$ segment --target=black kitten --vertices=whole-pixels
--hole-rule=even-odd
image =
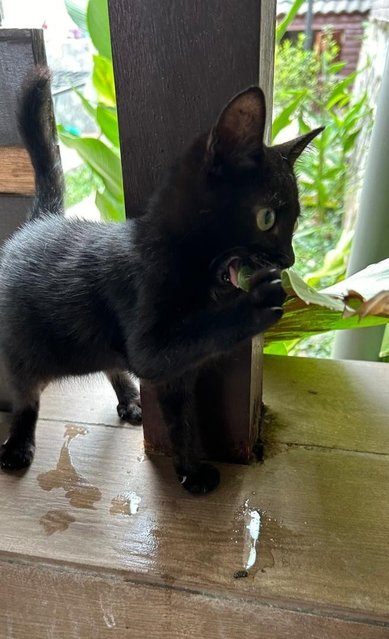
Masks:
[[[293,229],[300,209],[292,163],[321,129],[286,144],[269,148],[264,145],[265,106],[263,92],[255,86],[238,95],[226,106],[212,131],[198,139],[175,165],[141,217],[118,225],[63,219],[63,176],[48,115],[51,96],[48,70],[36,68],[24,88],[19,115],[19,126],[36,172],[36,199],[30,219],[4,246],[1,259],[0,290],[0,348],[12,391],[13,409],[11,432],[0,453],[0,464],[6,470],[30,465],[34,452],[34,434],[41,390],[54,378],[105,371],[118,396],[120,417],[136,424],[141,421],[138,393],[129,374],[157,383],[160,404],[170,430],[176,471],[183,486],[192,492],[205,493],[219,484],[218,470],[207,464],[200,464],[194,447],[195,417],[193,390],[199,368],[204,362],[270,327],[281,317],[284,295],[280,281],[280,269],[290,266],[294,259],[291,244]],[[245,261],[256,266],[249,294],[236,288],[238,267]]]

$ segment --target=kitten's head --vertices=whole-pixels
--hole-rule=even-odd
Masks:
[[[212,274],[219,286],[230,287],[237,284],[237,271],[243,262],[256,266],[272,265],[281,268],[287,268],[295,262],[292,246],[292,238],[300,211],[296,181],[293,169],[294,162],[313,138],[321,132],[321,127],[289,142],[268,148],[263,142],[266,114],[265,99],[262,90],[257,87],[252,87],[234,97],[225,107],[208,137],[203,168],[206,182],[206,208],[209,212],[209,230],[214,253],[210,266]]]

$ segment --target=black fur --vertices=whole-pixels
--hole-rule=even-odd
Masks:
[[[63,179],[47,114],[50,95],[48,70],[36,68],[24,90],[19,117],[20,127],[36,171],[37,197],[31,220],[7,242],[2,253],[0,281],[0,345],[13,395],[13,419],[10,437],[1,449],[1,465],[6,468],[18,468],[31,462],[34,448],[34,432],[41,389],[54,378],[106,371],[119,398],[118,415],[138,424],[141,418],[138,396],[129,374],[157,383],[159,400],[171,434],[176,471],[185,489],[202,494],[218,485],[219,474],[211,465],[201,465],[195,450],[196,415],[192,394],[201,364],[273,325],[281,316],[284,296],[279,277],[280,269],[293,264],[292,233],[299,210],[297,187],[291,164],[305,143],[269,148],[262,143],[265,118],[264,94],[254,86],[233,99],[225,108],[211,133],[196,140],[185,155],[177,161],[142,216],[118,225],[65,219],[57,214],[63,211]],[[227,280],[232,257],[258,266],[249,293],[243,293]],[[255,213],[262,207],[272,207],[278,216],[274,228],[266,232],[258,230]],[[308,134],[306,144],[314,135]]]

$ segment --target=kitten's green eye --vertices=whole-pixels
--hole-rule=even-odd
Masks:
[[[299,223],[297,219],[296,221],[293,228],[293,233],[295,233],[298,229]]]
[[[276,212],[271,208],[268,207],[264,208],[260,208],[256,215],[256,220],[258,228],[262,231],[267,231],[271,229],[274,225],[276,220]]]

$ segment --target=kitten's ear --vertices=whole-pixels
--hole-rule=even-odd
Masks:
[[[309,143],[318,135],[323,131],[325,127],[324,126],[313,130],[306,134],[285,143],[273,146],[272,149],[276,149],[280,152],[282,156],[289,160],[289,162],[293,165],[296,160],[304,150]]]
[[[209,157],[221,161],[225,160],[229,163],[241,166],[249,166],[262,150],[266,115],[265,97],[262,90],[258,87],[253,86],[235,96],[224,108],[215,126],[211,132],[207,144],[207,153]]]

